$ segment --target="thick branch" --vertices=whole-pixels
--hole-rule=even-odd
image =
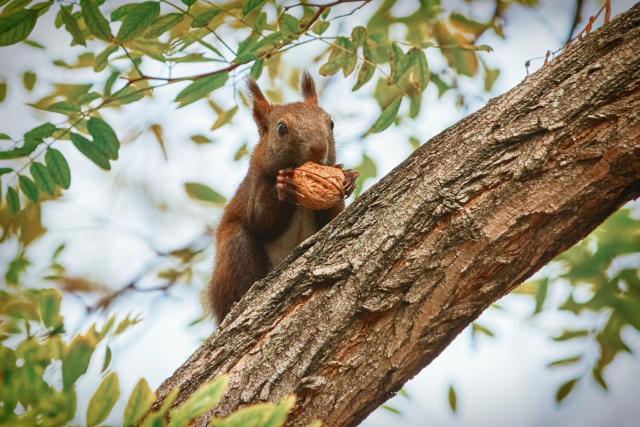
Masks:
[[[480,313],[565,249],[584,237],[622,204],[640,194],[640,8],[636,7],[575,45],[513,89],[431,140],[361,197],[329,225],[301,245],[280,267],[254,286],[227,317],[222,326],[157,390],[160,402],[174,386],[182,388],[177,402],[183,401],[202,384],[225,372],[231,375],[230,387],[214,414],[226,414],[244,404],[296,394],[298,399],[290,420],[296,426],[318,418],[328,425],[355,425],[434,359]],[[203,426],[210,413],[196,424]]]

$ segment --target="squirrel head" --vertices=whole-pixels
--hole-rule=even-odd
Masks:
[[[301,84],[301,90],[303,97],[303,101],[286,104],[271,104],[266,98],[254,80],[248,80],[248,88],[253,101],[253,114],[261,140],[256,148],[256,155],[263,158],[270,174],[280,169],[295,168],[309,161],[327,165],[335,165],[335,143],[333,135],[333,122],[329,114],[319,106],[315,83],[307,71],[302,73]]]

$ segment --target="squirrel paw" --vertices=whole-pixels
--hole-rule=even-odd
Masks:
[[[350,196],[354,190],[356,186],[356,181],[359,175],[358,171],[352,170],[343,170],[344,176],[345,174],[345,179],[343,185],[343,189],[346,197]]]
[[[294,172],[293,168],[288,168],[279,171],[277,176],[276,183],[276,188],[279,201],[289,201],[293,203],[296,203],[298,193],[294,182],[292,178]]]

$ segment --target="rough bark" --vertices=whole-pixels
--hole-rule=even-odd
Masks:
[[[281,398],[294,392],[298,399],[289,421],[298,426],[318,418],[328,425],[356,425],[428,364],[475,318],[559,253],[580,240],[625,202],[640,195],[640,10],[638,4],[608,25],[592,34],[508,92],[429,141],[351,205],[343,214],[296,249],[280,267],[254,286],[207,341],[157,390],[160,402],[174,386],[182,388],[176,403],[183,401],[201,385],[222,373],[230,373],[230,387],[218,408],[195,423],[202,426],[211,416],[228,413],[245,404]]]

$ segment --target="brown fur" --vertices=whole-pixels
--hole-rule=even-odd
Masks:
[[[250,79],[248,86],[253,102],[253,114],[259,133],[260,139],[251,158],[248,172],[235,194],[226,207],[216,233],[216,263],[208,291],[209,306],[219,324],[231,308],[248,290],[254,282],[263,278],[273,269],[267,247],[278,243],[285,234],[296,236],[289,228],[300,229],[300,224],[292,224],[296,211],[303,208],[289,200],[279,201],[276,189],[276,182],[279,172],[284,169],[297,167],[310,160],[331,165],[335,165],[336,155],[330,116],[318,104],[315,86],[312,78],[305,71],[301,84],[304,101],[281,105],[270,104],[254,81]],[[313,215],[299,216],[311,218],[313,224],[303,224],[305,229],[312,229],[315,233],[345,208],[342,201],[328,210],[313,211]],[[284,136],[278,135],[277,127],[280,122],[286,124],[288,131]],[[301,243],[297,241],[284,243],[290,246]]]

